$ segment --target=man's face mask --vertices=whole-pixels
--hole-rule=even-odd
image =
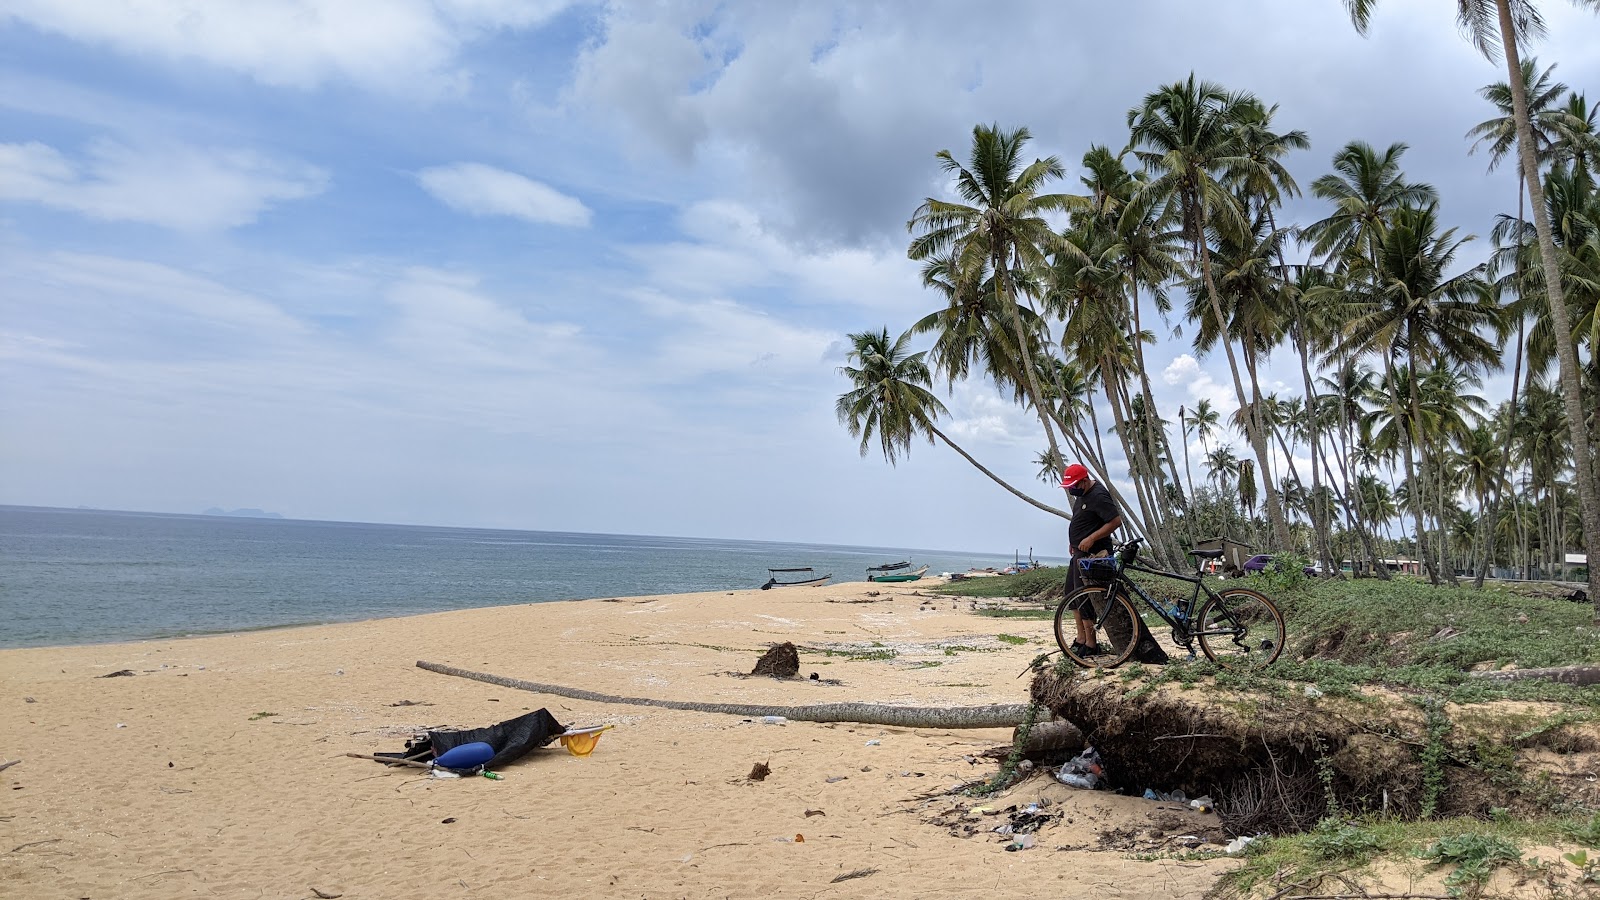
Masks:
[[[1087,489],[1081,485],[1077,485],[1067,488],[1067,491],[1071,496],[1080,497],[1085,494]]]

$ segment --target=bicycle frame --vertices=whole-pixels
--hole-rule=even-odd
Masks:
[[[1181,638],[1178,642],[1193,654],[1190,642],[1194,637],[1202,633],[1208,636],[1228,636],[1234,633],[1232,629],[1224,630],[1211,629],[1204,632],[1190,631],[1190,624],[1204,592],[1207,599],[1218,598],[1218,594],[1205,585],[1203,575],[1188,576],[1178,573],[1154,569],[1134,564],[1124,564],[1117,572],[1116,579],[1111,588],[1124,587],[1128,589],[1173,629],[1175,637]],[[1178,598],[1177,605],[1170,613],[1162,604],[1147,593],[1127,575],[1129,571],[1140,572],[1170,580],[1186,582],[1195,586],[1189,598]],[[1114,605],[1108,603],[1105,611],[1096,622],[1096,627],[1102,626],[1104,616],[1109,614]],[[1224,613],[1229,619],[1233,618],[1232,612],[1223,607]]]

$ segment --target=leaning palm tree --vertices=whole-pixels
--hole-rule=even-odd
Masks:
[[[1199,269],[1199,282],[1217,324],[1227,320],[1213,275],[1209,238],[1214,232],[1230,235],[1247,234],[1250,228],[1245,211],[1225,182],[1249,162],[1241,125],[1260,111],[1261,103],[1249,94],[1231,93],[1214,83],[1197,81],[1192,72],[1187,80],[1165,86],[1146,96],[1141,105],[1129,110],[1130,148],[1153,177],[1145,188],[1157,197],[1170,198],[1180,211],[1182,229]],[[1274,485],[1268,480],[1265,486],[1265,503],[1275,542],[1282,546],[1290,544],[1287,523]],[[1240,408],[1251,408],[1231,340],[1222,339]],[[1260,424],[1252,413],[1247,417],[1249,442],[1263,471],[1270,455]]]
[[[860,455],[867,455],[875,441],[890,465],[909,453],[913,439],[926,438],[931,444],[936,437],[997,484],[1034,507],[1067,519],[1071,515],[1035,500],[997,476],[949,438],[935,424],[936,418],[947,410],[929,388],[932,376],[922,352],[908,354],[909,334],[891,340],[887,329],[848,334],[852,347],[848,355],[849,364],[838,370],[851,381],[852,388],[836,400],[836,415],[852,437],[860,439]]]
[[[918,261],[950,254],[963,280],[982,284],[984,272],[1004,323],[1011,330],[1021,363],[1018,387],[1038,415],[1051,453],[1060,455],[1060,448],[1035,369],[1029,364],[1040,335],[1025,321],[1022,279],[1032,270],[1042,269],[1050,253],[1061,249],[1061,243],[1045,216],[1077,205],[1072,197],[1042,192],[1048,182],[1061,177],[1064,169],[1054,156],[1023,163],[1022,150],[1031,137],[1027,129],[1004,130],[997,125],[974,127],[968,166],[957,161],[947,149],[936,154],[944,171],[953,176],[960,202],[927,198],[906,225],[911,232],[920,232],[911,243],[907,255]]]
[[[1561,390],[1576,460],[1575,477],[1589,567],[1589,594],[1594,597],[1596,622],[1600,624],[1600,563],[1600,508],[1585,417],[1582,376],[1574,342],[1552,226],[1547,214],[1529,100],[1522,77],[1519,43],[1542,35],[1544,22],[1532,0],[1457,0],[1458,23],[1484,56],[1492,60],[1498,51],[1503,58],[1512,94],[1519,158],[1533,211],[1558,359]],[[1343,0],[1359,33],[1365,33],[1378,0]],[[1600,11],[1600,0],[1572,0],[1576,5]]]

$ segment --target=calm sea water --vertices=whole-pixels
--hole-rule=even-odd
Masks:
[[[936,573],[1010,564],[1012,555],[727,540],[409,526],[0,506],[0,647],[41,646],[157,638],[364,619],[530,602],[758,587],[767,577],[766,568],[808,566],[839,581],[863,581],[866,567],[908,558]]]

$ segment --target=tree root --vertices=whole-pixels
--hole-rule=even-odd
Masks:
[[[869,703],[852,702],[799,706],[778,706],[726,703],[709,703],[624,697],[476,672],[419,660],[415,665],[427,671],[471,679],[514,689],[603,703],[637,705],[679,710],[718,713],[748,717],[779,716],[796,721],[823,722],[845,722],[902,727],[954,729],[1015,727],[1026,719],[1028,704],[1005,704],[975,707],[906,707]]]

